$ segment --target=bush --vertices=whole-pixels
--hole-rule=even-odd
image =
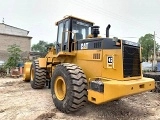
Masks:
[[[15,44],[10,46],[9,47],[7,50],[9,54],[9,57],[6,63],[5,64],[5,68],[7,68],[11,69],[17,67],[18,63],[21,59],[21,52],[23,51],[21,51],[19,46]]]

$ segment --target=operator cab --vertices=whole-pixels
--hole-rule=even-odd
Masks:
[[[83,19],[71,16],[66,16],[68,17],[63,17],[65,18],[55,23],[58,27],[57,35],[56,50],[57,53],[61,51],[69,52],[74,51],[76,41],[78,40],[87,38],[88,35],[92,33],[90,33],[91,31],[91,27],[92,27],[94,23]]]

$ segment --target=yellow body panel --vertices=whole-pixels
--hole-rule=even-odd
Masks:
[[[100,104],[105,102],[118,99],[122,97],[127,96],[134,94],[140,93],[146,91],[154,89],[155,85],[154,79],[147,78],[137,79],[139,80],[122,81],[110,80],[106,81],[106,80],[107,79],[103,80],[103,77],[102,80],[104,84],[104,93],[97,92],[89,89],[88,92],[88,100],[96,104]]]
[[[39,63],[39,67],[44,68],[46,68],[47,64],[47,58],[38,58]]]
[[[123,80],[123,62],[121,49],[116,49],[110,50],[111,49],[107,50],[103,50],[103,63],[102,72],[102,76],[111,79],[109,78],[119,80]],[[113,62],[112,64],[108,64],[107,57],[109,57],[109,56],[113,57]]]
[[[98,55],[102,56],[102,50],[79,50],[81,51],[77,51],[77,55],[73,62],[75,64],[81,67],[83,70],[87,78],[87,79],[95,77],[99,77],[103,74],[101,72],[102,64],[102,57],[98,57],[96,58],[98,59],[93,59],[93,57],[97,55],[98,56]]]

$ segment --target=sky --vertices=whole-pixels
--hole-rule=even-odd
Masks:
[[[156,42],[160,43],[160,0],[0,0],[0,23],[4,19],[5,24],[24,29],[30,31],[29,36],[33,37],[31,43],[32,45],[37,43],[41,40],[51,43],[55,42],[57,38],[57,26],[55,26],[55,22],[61,19],[66,15],[71,15],[82,18],[87,20],[92,21],[97,25],[100,26],[100,35],[105,37],[105,29],[108,24],[111,24],[110,37],[117,37],[123,39],[132,41],[137,42],[140,37],[145,35],[145,34],[149,33],[153,34],[155,30],[156,36]]]

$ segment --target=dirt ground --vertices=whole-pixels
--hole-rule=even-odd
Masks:
[[[118,101],[111,102],[101,105],[95,105],[91,103],[87,103],[87,105],[82,109],[77,112],[70,114],[66,114],[62,113],[56,109],[52,101],[50,89],[34,90],[31,88],[30,83],[26,83],[22,81],[22,78],[15,79],[13,78],[8,78],[2,79],[1,77],[0,82],[0,120],[83,120],[137,120],[160,120],[160,93],[156,93],[148,92],[136,95],[121,99]]]

